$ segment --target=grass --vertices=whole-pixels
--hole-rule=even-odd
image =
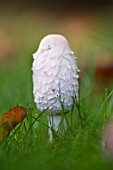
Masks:
[[[103,135],[103,131],[104,127],[112,115],[113,105],[113,98],[112,83],[107,88],[102,86],[98,87],[97,83],[94,77],[94,68],[90,68],[80,79],[80,100],[75,106],[71,112],[66,115],[66,119],[68,122],[68,129],[66,134],[59,139],[54,131],[54,139],[53,143],[49,143],[48,130],[48,116],[45,112],[41,112],[36,108],[32,94],[32,75],[31,66],[32,60],[31,53],[33,53],[34,45],[30,40],[32,39],[32,42],[37,43],[31,27],[22,34],[25,42],[23,42],[24,50],[19,45],[19,49],[13,53],[14,57],[16,56],[16,58],[11,59],[10,63],[4,63],[4,65],[0,67],[0,114],[2,114],[6,112],[17,104],[27,107],[31,108],[29,112],[28,117],[15,128],[5,142],[0,147],[0,169],[6,170],[15,169],[20,170],[25,169],[29,170],[34,169],[62,169],[72,169],[83,170],[91,168],[95,170],[99,169],[108,170],[113,169],[113,165],[107,158],[105,152],[102,145]],[[42,33],[41,26],[39,28],[39,36],[41,37]],[[96,41],[101,41],[99,37],[94,37]],[[21,36],[19,40],[19,36],[17,34],[17,38],[21,43]],[[28,37],[29,32],[31,37]],[[49,28],[47,28],[47,34],[48,32]],[[22,22],[24,23],[24,17]],[[33,34],[34,38],[31,38]],[[106,44],[108,42],[105,40]],[[20,55],[22,57],[19,59]],[[108,49],[105,43],[106,48]],[[53,27],[50,29],[54,29]],[[48,24],[52,25],[51,23]]]
[[[80,81],[80,101],[75,107],[72,112],[66,115],[68,122],[68,130],[65,136],[63,136],[59,140],[54,134],[54,142],[50,144],[47,129],[48,129],[47,124],[48,116],[43,112],[42,114],[35,106],[33,101],[32,90],[31,71],[29,68],[29,63],[26,68],[23,62],[23,66],[21,65],[16,69],[8,69],[2,70],[1,79],[2,77],[2,83],[0,91],[1,108],[1,113],[4,113],[10,108],[17,104],[23,105],[23,106],[32,108],[31,109],[27,118],[21,123],[17,126],[7,139],[5,143],[1,146],[0,153],[0,160],[2,163],[0,166],[1,169],[30,169],[34,168],[47,169],[76,169],[87,169],[91,167],[94,169],[101,169],[99,168],[108,169],[113,169],[112,165],[107,161],[105,153],[103,153],[101,144],[103,132],[102,129],[105,124],[111,116],[112,112],[112,103],[113,99],[112,95],[112,91],[108,92],[108,89],[103,90],[102,92],[98,92],[95,86],[92,74],[85,74]],[[82,124],[80,123],[82,118]]]

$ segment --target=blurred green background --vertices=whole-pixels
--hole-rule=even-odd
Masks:
[[[93,169],[113,169],[112,165],[106,160],[101,151],[100,147],[102,131],[100,133],[101,126],[108,121],[108,118],[112,116],[113,102],[112,96],[109,100],[109,93],[112,89],[113,82],[113,4],[112,0],[102,0],[98,1],[82,0],[77,1],[77,0],[48,1],[44,0],[32,1],[28,0],[22,1],[2,1],[0,3],[0,114],[5,113],[9,109],[17,104],[22,105],[26,107],[30,107],[34,106],[32,92],[32,73],[31,69],[33,60],[32,55],[37,49],[40,41],[45,35],[55,33],[64,35],[68,40],[71,47],[76,54],[78,66],[81,70],[80,77],[81,103],[82,116],[84,124],[84,128],[77,127],[78,132],[76,136],[76,143],[74,140],[62,141],[51,144],[48,142],[47,137],[36,145],[35,142],[31,144],[26,144],[26,150],[20,150],[24,153],[19,153],[16,155],[5,155],[0,149],[0,159],[3,163],[0,169],[15,169],[15,164],[18,165],[18,169],[30,169],[34,168],[45,169],[76,169],[87,169],[91,167]],[[38,137],[40,138],[41,133],[38,129],[39,134]],[[75,119],[79,119],[75,113]]]
[[[25,88],[27,83],[27,86],[31,86],[31,79],[32,55],[37,49],[40,41],[45,35],[54,33],[63,34],[68,40],[77,57],[78,66],[81,70],[81,76],[86,72],[88,67],[94,68],[96,64],[97,67],[95,72],[96,76],[103,80],[106,76],[110,78],[104,80],[108,82],[112,80],[113,72],[113,51],[112,47],[113,41],[113,4],[111,0],[105,1],[106,0],[96,1],[83,0],[77,1],[71,1],[66,0],[60,1],[51,1],[46,2],[45,0],[33,1],[10,1],[1,1],[0,8],[0,72],[1,80],[0,87],[2,89],[3,97],[1,93],[0,104],[0,108],[4,108],[10,102],[11,102],[8,97],[14,89],[13,84],[9,85],[8,83],[8,79],[12,79],[15,73],[19,76],[14,80],[18,85],[20,77],[20,80],[23,76],[24,83],[21,88]],[[18,96],[19,92],[13,92],[15,97]],[[105,74],[102,73],[101,67],[105,69]],[[24,80],[24,76],[28,77],[28,81]],[[30,87],[30,94],[31,96],[32,87]],[[22,74],[17,74],[21,70]],[[3,89],[6,88],[6,90]]]

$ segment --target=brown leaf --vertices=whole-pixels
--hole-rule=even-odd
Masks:
[[[8,136],[12,129],[25,118],[27,117],[27,114],[29,110],[28,108],[24,108],[23,106],[17,106],[11,109],[6,113],[0,116],[0,140],[1,142],[5,140]]]

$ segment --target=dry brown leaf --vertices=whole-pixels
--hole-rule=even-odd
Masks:
[[[28,108],[24,108],[23,106],[17,106],[11,109],[6,113],[0,116],[0,142],[2,142],[6,139],[13,128],[25,118],[27,117],[27,114],[29,110]]]

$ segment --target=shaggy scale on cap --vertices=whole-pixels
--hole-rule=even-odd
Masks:
[[[72,107],[73,103],[73,98],[77,99],[78,97],[78,77],[79,77],[77,73],[78,71],[73,51],[71,50],[66,38],[60,35],[56,35],[52,34],[54,35],[49,35],[43,38],[40,43],[39,47],[37,51],[33,56],[34,60],[33,65],[33,92],[35,99],[36,104],[38,108],[42,111],[48,108],[48,112],[52,114],[58,114],[62,112],[61,102],[63,102],[65,111],[69,111]]]

